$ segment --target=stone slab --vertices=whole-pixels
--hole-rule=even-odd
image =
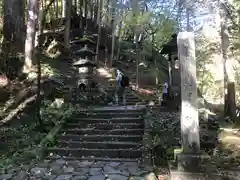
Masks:
[[[221,178],[221,175],[217,174],[213,174],[199,173],[193,173],[178,171],[170,171],[170,180],[224,180],[222,176]]]
[[[117,110],[115,111],[120,110],[136,110],[143,109],[147,106],[145,105],[128,105],[126,106],[112,106],[98,107],[93,108],[93,110],[100,110],[98,111],[104,110],[102,111],[107,110],[114,110],[112,111]]]

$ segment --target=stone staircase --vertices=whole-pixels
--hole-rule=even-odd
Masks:
[[[116,107],[106,106],[104,107],[96,108],[83,112],[75,112],[71,118],[70,117],[56,137],[57,141],[55,147],[50,147],[45,150],[50,159],[62,158],[66,159],[104,161],[119,161],[123,162],[130,161],[137,161],[141,159],[142,153],[142,144],[144,123],[143,118],[145,107],[143,106],[132,106]]]
[[[93,108],[86,111],[75,112],[72,117],[67,120],[56,136],[56,143],[54,147],[50,147],[45,150],[47,160],[48,159],[57,159],[62,158],[72,160],[82,160],[105,161],[119,161],[123,162],[140,160],[142,156],[142,144],[144,123],[143,118],[145,106],[129,106],[139,104],[139,98],[133,94],[130,88],[126,88],[126,106],[122,107],[117,107],[107,106],[100,108]],[[109,102],[113,101],[115,91],[115,87],[110,87],[106,90],[109,97]],[[78,46],[74,46],[70,49],[72,53],[76,51]],[[66,58],[72,62],[71,52],[70,57]],[[79,103],[76,98],[73,102],[75,103]],[[71,39],[73,40],[75,36],[73,35]]]
[[[141,105],[145,104],[145,102],[139,99],[139,97],[135,94],[134,94],[132,89],[130,88],[132,87],[129,87],[125,89],[126,101],[126,105]],[[114,99],[116,88],[114,86],[111,86],[107,88],[107,92],[110,97],[110,100],[111,98],[114,103]],[[121,98],[120,101],[121,102],[122,102]]]

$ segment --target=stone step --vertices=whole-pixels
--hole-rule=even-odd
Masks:
[[[140,150],[124,149],[94,149],[76,148],[65,148],[51,147],[53,148],[48,148],[44,151],[48,154],[52,154],[55,155],[71,157],[84,157],[88,156],[89,157],[93,156],[96,157],[115,158],[139,158],[142,156],[142,152]]]
[[[143,123],[143,119],[138,117],[117,117],[101,118],[92,118],[90,117],[82,118],[73,117],[71,118],[67,121],[68,123],[72,122],[76,123],[74,122],[87,123]]]
[[[113,112],[109,113],[103,112],[91,113],[91,112],[89,113],[76,113],[71,116],[74,117],[78,117],[80,118],[85,117],[83,118],[90,117],[106,118],[117,117],[142,117],[144,113],[142,112],[119,112],[121,113],[117,112]]]
[[[127,105],[135,105],[146,104],[144,102],[140,101],[128,101],[124,104]]]
[[[131,92],[126,92],[125,90],[125,95],[128,96],[137,97]],[[114,90],[108,90],[106,91],[108,94],[112,94],[111,95],[116,93],[116,92],[115,88]]]
[[[107,135],[89,135],[83,136],[85,135],[80,135],[70,134],[66,133],[65,135],[57,135],[57,139],[59,140],[63,140],[70,141],[68,140],[77,141],[85,141],[89,142],[104,141],[116,141],[133,142],[142,142],[142,140],[143,136],[141,135]]]
[[[97,108],[89,109],[88,112],[91,113],[119,113],[127,112],[127,113],[131,112],[140,113],[138,112],[143,113],[144,113],[144,112],[146,108],[145,106],[137,106],[134,105],[130,106],[108,106]],[[82,111],[85,112],[87,111]]]
[[[142,146],[141,144],[134,142],[115,142],[109,141],[95,142],[91,142],[73,141],[63,141],[61,140],[57,142],[57,147],[66,148],[79,148],[96,149],[126,149],[139,150]]]
[[[132,105],[139,105],[137,104],[142,103],[142,101],[136,100],[132,100],[126,99],[125,104],[125,106]],[[122,105],[124,104],[122,104],[123,102],[120,98],[119,100],[119,104]],[[115,103],[115,102],[114,98],[111,102]]]
[[[131,94],[125,94],[126,99],[129,99],[136,100],[134,99],[139,100],[139,98]],[[109,92],[107,93],[111,95],[112,95],[113,99],[115,94],[116,93]]]
[[[60,130],[60,133],[64,133],[78,135],[105,135],[103,134],[112,135],[142,135],[143,133],[143,129],[116,129],[106,130],[90,128],[82,128],[80,129],[70,129]]]
[[[78,128],[83,128],[85,124],[85,128],[92,128],[104,130],[121,129],[138,129],[143,128],[143,123],[112,123],[112,124],[107,122],[105,123],[95,123],[87,124],[79,122],[80,123],[68,123],[64,125],[63,129],[70,128],[75,128],[80,129]]]
[[[127,99],[125,103],[125,106],[134,105],[139,105],[145,103],[144,101],[135,100],[133,101]],[[119,98],[119,104],[122,105],[123,105],[122,102],[121,98],[120,100]],[[114,105],[115,103],[115,101],[114,99],[111,101]]]
[[[132,99],[126,98],[126,103],[139,103],[144,101],[137,99]],[[119,99],[119,102],[123,101],[121,100],[123,99]]]
[[[127,99],[140,99],[138,97],[132,94],[130,94],[126,93],[125,95]],[[116,93],[114,92],[108,92],[108,94],[110,94],[114,95]],[[113,95],[113,97],[114,97],[114,96]]]
[[[129,97],[131,98],[127,97],[126,96],[126,100],[125,98],[126,102],[141,102],[143,101],[137,98],[135,98]],[[124,99],[120,97],[119,96],[119,101],[122,101]],[[115,97],[112,97],[113,102],[115,99]]]
[[[69,161],[67,162],[72,161],[80,160],[85,161],[91,161],[95,162],[99,161],[106,162],[123,162],[121,163],[128,162],[139,162],[140,160],[140,158],[115,158],[99,157],[70,157],[62,156],[62,157],[57,155],[53,155],[51,156],[46,156],[45,159],[48,160],[55,160],[59,159],[61,160],[63,159]]]

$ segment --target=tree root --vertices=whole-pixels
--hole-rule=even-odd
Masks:
[[[9,109],[16,108],[21,102],[22,101],[28,97],[36,93],[37,89],[37,87],[28,87],[22,90],[14,97],[7,101],[3,110],[2,109],[2,114],[6,113]]]
[[[5,124],[14,118],[19,112],[23,111],[26,106],[30,103],[36,100],[37,95],[33,95],[35,96],[32,96],[24,101],[25,102],[20,103],[17,108],[11,111],[8,115],[8,116],[1,120],[0,121],[0,126],[4,125]]]

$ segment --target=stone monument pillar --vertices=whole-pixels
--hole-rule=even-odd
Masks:
[[[197,179],[206,180],[213,178],[209,177],[206,172],[206,167],[209,168],[207,164],[209,157],[202,154],[200,150],[199,124],[199,119],[197,97],[196,61],[195,52],[195,44],[194,33],[190,32],[180,32],[177,39],[178,45],[178,54],[180,67],[181,83],[181,126],[182,144],[182,148],[175,152],[175,163],[171,168],[171,180],[199,180]]]
[[[183,153],[198,153],[200,150],[199,127],[198,108],[197,98],[196,71],[195,44],[194,34],[189,32],[183,32],[178,35],[178,47],[180,63],[181,90],[181,123],[182,143]]]

